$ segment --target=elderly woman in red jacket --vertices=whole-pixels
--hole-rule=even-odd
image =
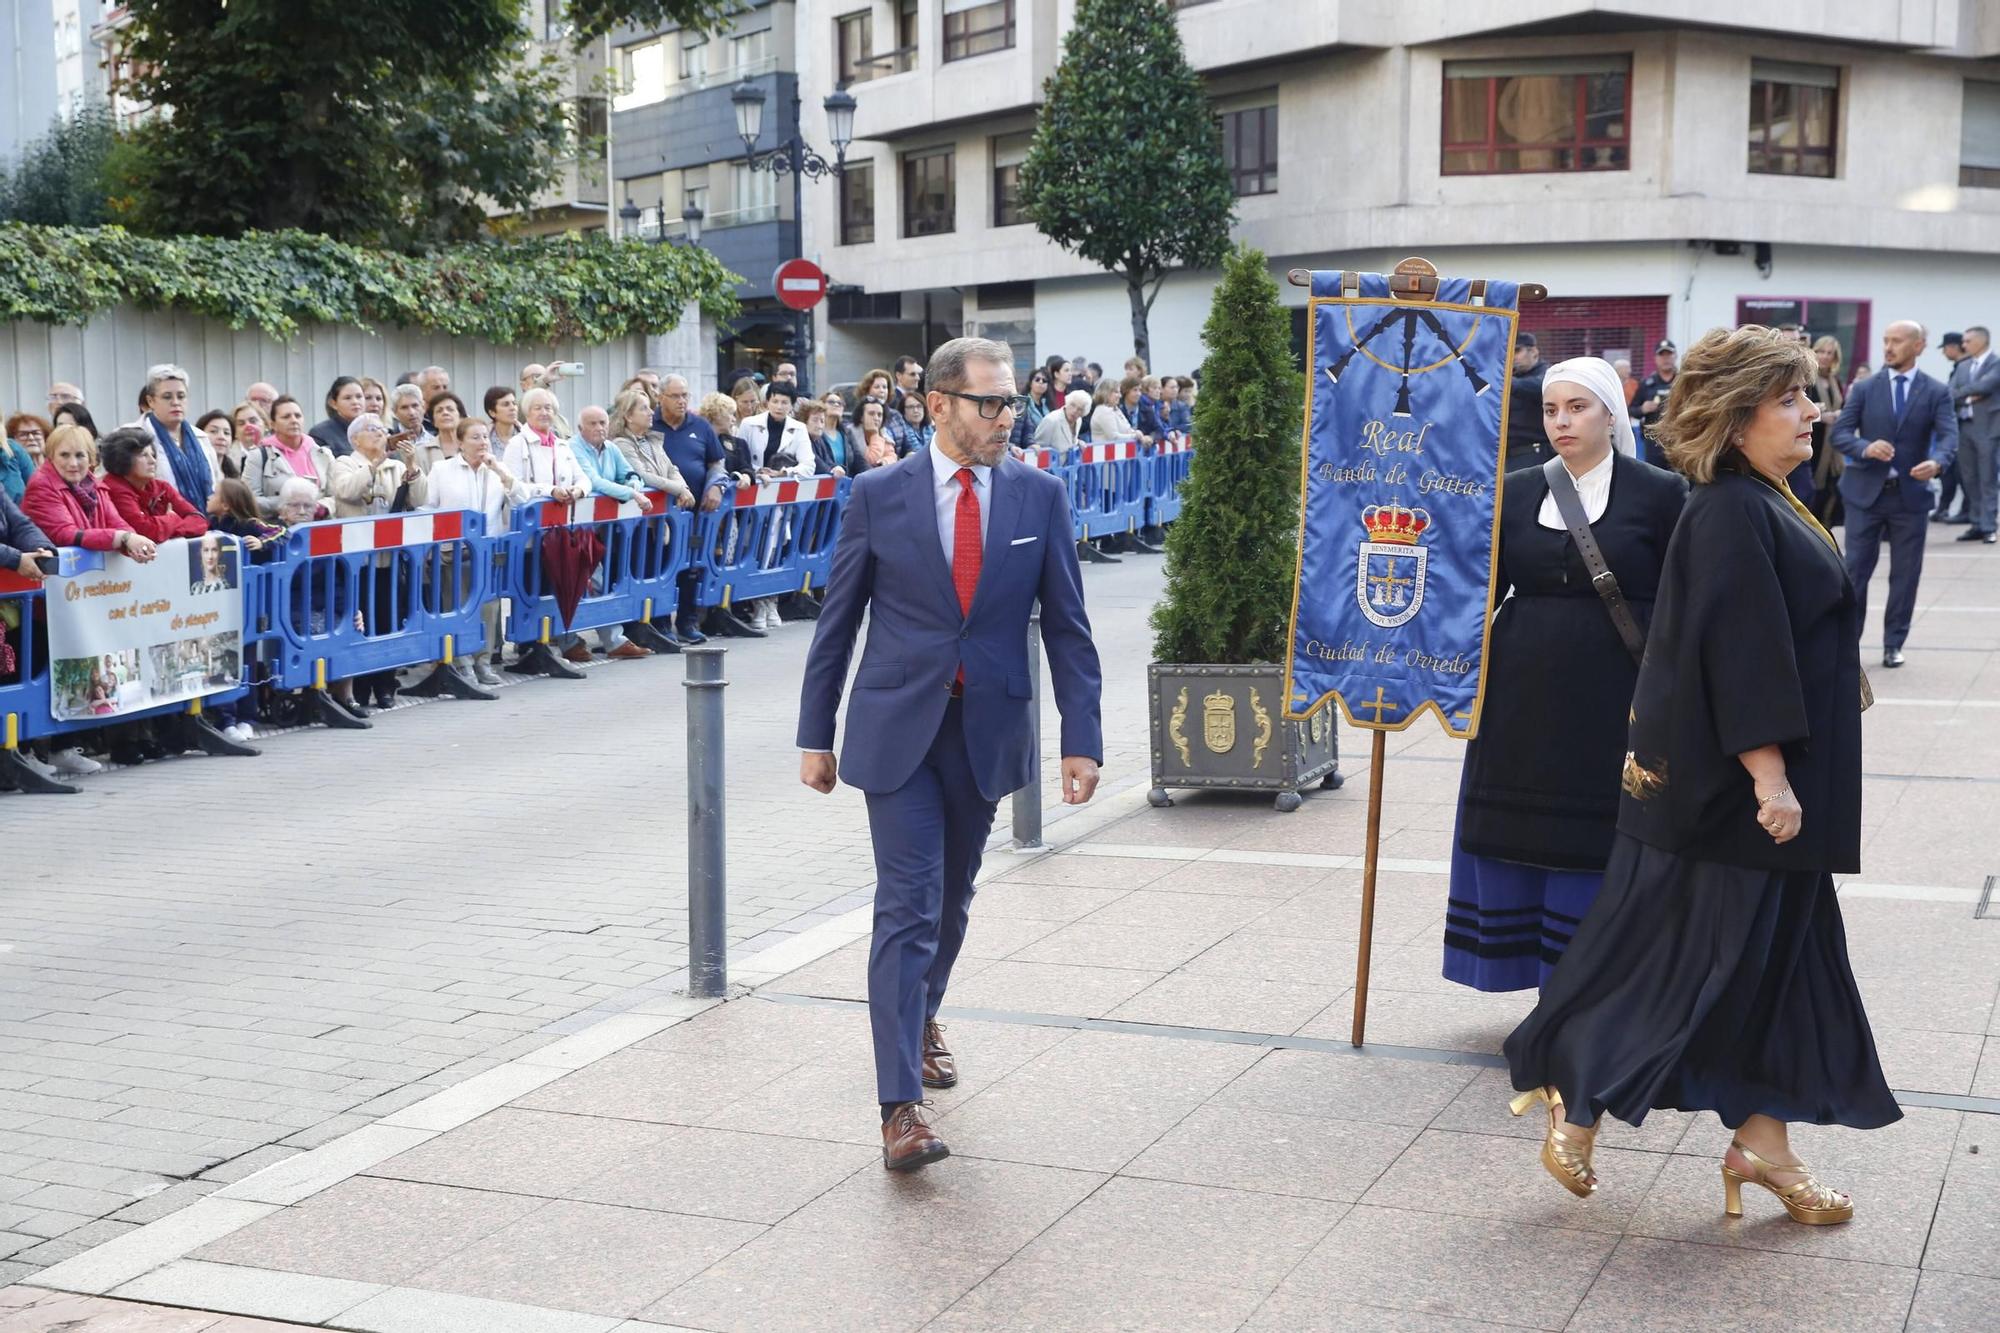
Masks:
[[[45,448],[43,464],[27,482],[21,508],[55,544],[104,551],[117,551],[143,563],[152,560],[156,553],[155,541],[133,530],[91,473],[90,452],[93,443],[85,430],[73,426],[56,429]]]
[[[137,428],[120,428],[99,441],[100,462],[106,475],[99,485],[132,530],[156,542],[185,537],[198,537],[209,531],[206,517],[183,497],[172,484],[158,476],[158,458],[151,439]]]

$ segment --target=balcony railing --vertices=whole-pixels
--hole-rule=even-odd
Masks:
[[[855,72],[852,82],[859,83],[909,71],[917,67],[918,59],[918,46],[910,45],[858,59],[854,62]]]
[[[779,220],[779,205],[773,203],[708,214],[703,218],[702,227],[705,234],[713,231]],[[652,240],[679,239],[685,235],[686,226],[683,218],[659,219],[656,208],[641,209],[641,218],[634,233],[639,239]]]
[[[730,65],[714,71],[704,70],[668,83],[663,90],[643,92],[636,90],[618,94],[613,101],[613,109],[623,111],[672,100],[706,89],[733,85],[743,80],[774,72],[781,68],[777,56],[767,56],[739,65]]]

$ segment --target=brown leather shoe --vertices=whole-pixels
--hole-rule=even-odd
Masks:
[[[594,660],[591,651],[586,644],[579,642],[563,652],[562,656],[568,662],[580,664],[588,664]]]
[[[949,1149],[925,1119],[924,1103],[911,1102],[898,1105],[883,1126],[883,1160],[885,1168],[892,1171],[910,1171],[949,1156]]]
[[[933,1020],[925,1022],[923,1038],[922,1081],[927,1088],[950,1089],[958,1080],[953,1054],[944,1046],[941,1027]]]
[[[653,650],[645,648],[628,640],[607,653],[607,658],[614,660],[633,660],[647,658],[653,655]]]

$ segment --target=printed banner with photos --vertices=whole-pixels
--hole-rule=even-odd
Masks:
[[[243,593],[241,549],[234,537],[214,533],[159,543],[156,558],[143,564],[120,554],[104,554],[101,567],[48,579],[45,585],[51,677],[51,711],[56,720],[71,721],[130,714],[235,688],[242,674]]]

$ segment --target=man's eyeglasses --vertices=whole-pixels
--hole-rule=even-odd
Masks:
[[[938,391],[946,396],[976,403],[980,418],[988,420],[997,420],[1003,411],[1011,411],[1018,415],[1027,409],[1029,399],[1023,395],[975,395],[952,391]]]

